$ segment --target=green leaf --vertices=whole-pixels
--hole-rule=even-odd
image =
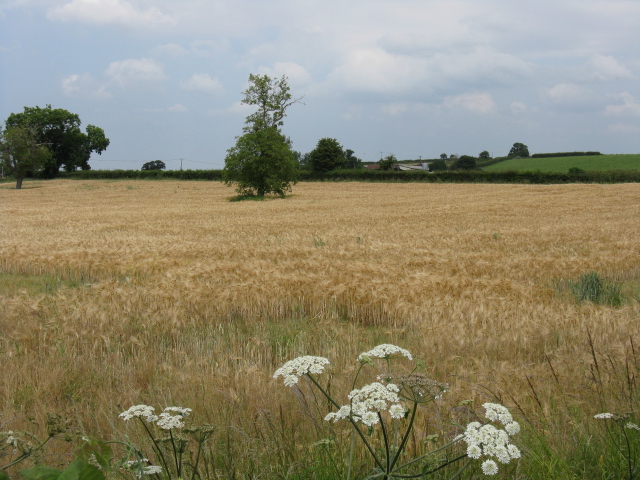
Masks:
[[[58,478],[58,480],[105,480],[105,476],[103,472],[96,467],[80,459],[75,459],[69,466]]]
[[[43,466],[37,466],[32,468],[23,470],[19,472],[21,476],[28,480],[57,480],[62,473],[62,471],[51,467]]]
[[[3,470],[0,470],[0,480],[10,480],[10,478],[8,474]]]

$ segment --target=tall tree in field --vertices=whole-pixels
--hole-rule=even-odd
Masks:
[[[318,141],[316,148],[309,153],[309,161],[312,170],[316,172],[327,172],[339,168],[345,168],[347,165],[347,159],[344,150],[337,140],[333,138],[323,138]]]
[[[3,132],[0,129],[0,159],[4,170],[14,175],[16,179],[16,189],[21,189],[24,178],[30,175],[40,172],[51,158],[51,152],[46,145],[38,142],[36,130],[28,125],[11,127]]]
[[[525,144],[521,143],[514,143],[508,155],[509,158],[513,158],[518,157],[526,158],[530,156],[528,148]]]
[[[104,130],[91,124],[86,127],[86,133],[82,132],[80,128],[81,122],[79,116],[63,109],[58,108],[54,109],[49,104],[45,108],[35,107],[24,107],[24,113],[13,113],[5,120],[6,128],[27,126],[35,132],[37,142],[48,145],[52,157],[46,163],[43,169],[44,176],[51,178],[55,176],[61,167],[66,171],[73,171],[79,168],[86,170],[90,169],[88,162],[92,152],[100,154],[109,146],[109,139],[105,137]]]
[[[249,88],[244,92],[244,98],[241,103],[258,107],[257,111],[246,118],[244,135],[236,138],[236,145],[228,150],[223,171],[223,181],[228,185],[236,185],[236,190],[240,195],[261,196],[272,193],[281,196],[291,189],[291,185],[296,183],[298,171],[295,155],[291,148],[290,141],[281,133],[280,128],[286,115],[286,110],[301,99],[293,99],[285,76],[278,79],[263,75],[249,74]]]

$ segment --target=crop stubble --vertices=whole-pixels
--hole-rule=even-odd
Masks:
[[[106,418],[130,404],[168,402],[202,409],[214,420],[222,410],[248,413],[292,402],[283,388],[274,389],[271,373],[284,361],[301,354],[328,356],[338,371],[353,363],[354,356],[380,342],[397,343],[425,360],[433,377],[458,385],[461,397],[476,397],[487,391],[507,393],[525,404],[536,378],[540,379],[538,395],[544,398],[549,361],[570,393],[583,392],[588,328],[601,351],[623,356],[630,338],[639,339],[638,303],[615,309],[570,301],[555,294],[552,282],[594,270],[620,280],[637,278],[640,267],[640,192],[637,185],[472,185],[334,183],[299,183],[291,197],[260,202],[229,202],[233,191],[217,183],[161,181],[55,181],[27,184],[22,192],[0,187],[0,274],[7,276],[48,276],[68,282],[50,294],[5,293],[0,310],[0,411],[30,413],[73,408],[89,429],[108,429]]]

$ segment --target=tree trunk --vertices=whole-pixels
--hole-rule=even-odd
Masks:
[[[24,177],[20,176],[17,176],[16,179],[16,189],[21,189]]]

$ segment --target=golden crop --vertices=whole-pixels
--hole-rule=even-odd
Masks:
[[[424,360],[432,377],[458,387],[461,398],[477,398],[490,392],[526,404],[549,408],[543,401],[553,395],[551,380],[573,395],[583,395],[590,358],[587,330],[600,351],[622,360],[631,340],[639,345],[639,303],[630,302],[617,309],[573,301],[554,292],[554,282],[592,271],[621,282],[636,282],[640,274],[640,191],[637,185],[514,185],[301,183],[287,199],[231,202],[232,190],[217,183],[169,181],[53,181],[27,183],[22,191],[0,187],[0,299],[0,411],[41,415],[44,410],[74,410],[86,428],[109,431],[113,415],[132,404],[168,402],[194,408],[213,421],[228,410],[248,415],[296,401],[271,375],[284,361],[303,354],[327,356],[340,373],[361,353],[380,343],[396,343]]]

